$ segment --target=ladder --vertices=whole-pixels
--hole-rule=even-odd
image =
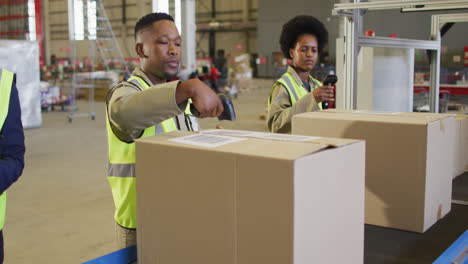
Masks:
[[[103,5],[102,0],[95,0],[96,4],[96,14],[97,12],[96,20],[97,24],[96,31],[97,50],[101,61],[105,66],[107,71],[110,71],[109,63],[114,64],[118,64],[122,66],[122,70],[112,70],[122,73],[130,74],[129,68],[124,59],[124,57],[113,31],[109,20]]]
[[[96,52],[98,57],[97,58],[104,66],[107,73],[114,72],[119,74],[130,75],[129,69],[114,33],[112,27],[105,10],[102,0],[71,0],[70,16],[74,16],[78,12],[83,12],[84,36],[84,41],[89,42],[89,51],[90,73],[81,73],[77,71],[77,59],[76,55],[77,41],[74,36],[70,36],[71,58],[71,62],[73,66],[71,100],[71,112],[68,116],[68,120],[71,124],[73,118],[90,116],[92,120],[95,120],[94,106],[95,76],[94,74],[95,70]],[[78,108],[76,104],[76,93],[78,88],[84,88],[89,89],[88,98],[89,109],[87,113],[77,113]],[[75,5],[74,1],[82,1],[82,10],[74,10]],[[95,16],[88,13],[89,8],[95,9]],[[90,79],[85,85],[79,81],[84,78]],[[74,17],[69,21],[74,24]],[[121,67],[116,69],[113,66]],[[74,28],[72,24],[70,28]]]

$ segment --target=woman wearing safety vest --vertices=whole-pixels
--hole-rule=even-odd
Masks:
[[[292,19],[283,25],[279,43],[284,56],[292,61],[284,75],[274,83],[268,99],[268,109],[267,124],[270,131],[280,133],[291,133],[291,118],[296,114],[306,112],[321,110],[321,101],[334,101],[333,92],[333,86],[323,85],[309,74],[315,66],[319,57],[319,54],[327,43],[328,33],[322,22],[311,16],[301,15]]]
[[[21,112],[18,92],[16,88],[15,75],[11,72],[0,69],[0,244],[0,263],[3,263],[4,257],[3,229],[5,220],[6,204],[6,191],[19,177],[22,173],[24,166],[24,156],[25,150],[23,129],[21,121]]]

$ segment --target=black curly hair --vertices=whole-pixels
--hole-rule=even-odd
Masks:
[[[293,18],[283,25],[282,31],[280,37],[279,43],[284,56],[289,59],[292,59],[289,53],[290,49],[295,47],[297,40],[301,35],[305,34],[309,34],[313,35],[317,38],[318,46],[318,50],[320,54],[321,52],[328,41],[328,32],[324,25],[317,19],[315,17],[306,15],[301,15]]]
[[[174,18],[170,15],[166,13],[162,13],[154,12],[156,13],[151,13],[146,15],[139,19],[135,26],[134,35],[134,36],[136,40],[137,33],[143,29],[144,29],[150,26],[155,22],[156,22],[160,20],[168,20],[174,22]]]

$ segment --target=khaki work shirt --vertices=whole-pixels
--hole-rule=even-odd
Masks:
[[[131,142],[140,137],[146,128],[156,125],[169,118],[174,118],[179,129],[183,130],[187,130],[184,120],[184,111],[187,105],[187,101],[178,105],[176,104],[175,93],[179,81],[174,81],[156,85],[152,85],[147,89],[142,91],[133,84],[125,81],[118,83],[109,93],[107,100],[107,108],[109,120],[114,132],[118,138],[127,142]],[[140,77],[149,84],[153,84],[142,70],[138,67],[131,73]],[[198,125],[194,124],[197,128],[193,130],[198,130]]]

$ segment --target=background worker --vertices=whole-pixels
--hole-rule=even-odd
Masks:
[[[315,66],[319,57],[319,53],[322,51],[328,40],[328,33],[322,22],[311,16],[301,15],[292,19],[283,25],[279,43],[284,56],[292,61],[287,70],[274,84],[268,99],[268,103],[267,126],[271,132],[287,133],[291,133],[291,120],[294,115],[300,113],[313,111],[317,111],[321,109],[321,101],[334,101],[333,86],[323,85],[309,74]]]

